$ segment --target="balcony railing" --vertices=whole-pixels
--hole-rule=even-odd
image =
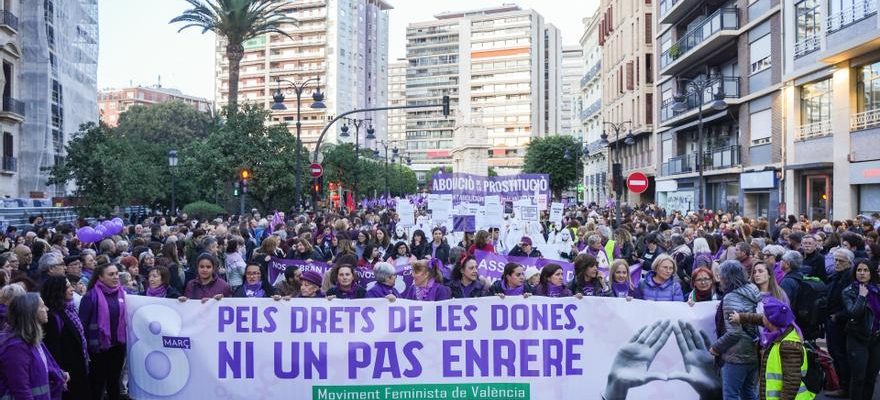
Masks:
[[[11,97],[3,97],[2,111],[14,113],[23,116],[25,115],[25,106],[24,102],[18,100]]]
[[[704,104],[708,104],[714,101],[714,96],[720,90],[725,99],[736,98],[740,97],[740,77],[720,77],[715,79],[711,85],[705,89],[703,96]],[[666,121],[680,114],[672,110],[676,100],[671,98],[663,101],[661,105],[661,122]],[[687,109],[681,113],[687,112],[698,107],[699,97],[696,92],[690,91],[686,97],[686,103]]]
[[[820,49],[821,41],[821,36],[817,34],[806,37],[802,40],[795,43],[794,48],[794,54],[795,58],[802,57],[815,51]]]
[[[679,0],[661,0],[658,6],[659,10],[659,14],[661,17],[666,15],[667,12],[671,9],[677,4]]]
[[[580,87],[583,88],[598,74],[601,68],[601,61],[595,64],[590,70],[585,73],[580,82]]]
[[[4,156],[2,159],[2,167],[3,171],[16,172],[17,170],[17,159],[16,157]]]
[[[686,154],[670,158],[668,161],[663,163],[661,167],[661,174],[664,176],[688,173],[693,172],[693,169],[695,158],[693,154]]]
[[[705,153],[703,168],[705,170],[720,169],[732,167],[740,164],[740,145],[731,145],[712,149],[708,149]]]
[[[19,20],[17,16],[8,10],[2,10],[2,21],[0,21],[0,24],[8,26],[14,30],[18,31],[19,24]]]
[[[880,127],[880,109],[874,109],[855,114],[851,116],[851,124],[850,131],[856,131]]]
[[[601,100],[596,100],[592,105],[585,109],[581,111],[580,116],[581,122],[589,118],[593,115],[597,113],[601,108]]]
[[[829,34],[853,24],[877,13],[877,5],[875,0],[863,0],[854,4],[850,7],[846,8],[839,12],[829,15],[827,21],[827,27],[826,32]]]
[[[707,17],[698,25],[689,30],[689,31],[668,49],[662,53],[660,60],[660,69],[664,68],[680,57],[688,53],[716,33],[723,30],[739,29],[738,12],[737,8],[721,8],[716,11]]]
[[[795,138],[796,141],[801,141],[826,136],[831,134],[831,120],[825,120],[803,125],[798,127]]]

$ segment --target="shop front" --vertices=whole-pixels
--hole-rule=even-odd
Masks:
[[[880,212],[880,161],[869,161],[867,162],[851,163],[849,170],[850,183],[857,188],[858,196],[858,202],[857,209],[859,214],[868,215],[875,213]]]
[[[765,171],[747,172],[743,172],[740,176],[740,188],[742,192],[743,215],[754,218],[766,218],[772,221],[778,217],[779,203],[779,188],[776,170],[763,170]]]
[[[658,180],[655,187],[658,206],[664,208],[669,213],[676,211],[683,213],[696,210],[695,195],[695,186],[693,180],[680,179],[680,180],[671,179],[669,180]]]

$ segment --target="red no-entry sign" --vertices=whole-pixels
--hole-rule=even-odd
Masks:
[[[648,187],[648,179],[646,175],[640,172],[634,172],[628,176],[626,183],[629,190],[636,193],[642,193],[646,191]]]
[[[321,164],[318,163],[314,163],[310,165],[310,175],[314,178],[318,178],[322,176],[323,172],[323,168]]]

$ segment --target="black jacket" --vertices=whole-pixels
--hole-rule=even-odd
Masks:
[[[79,333],[65,312],[49,312],[48,322],[43,326],[45,335],[44,342],[50,353],[61,369],[69,373],[71,378],[68,384],[68,390],[63,393],[63,399],[87,399],[91,397],[87,367],[88,362],[85,358]]]
[[[849,318],[845,328],[847,335],[863,341],[867,340],[872,334],[875,317],[872,310],[867,303],[867,298],[859,295],[857,286],[851,284],[842,292],[842,300]]]
[[[852,285],[853,278],[851,269],[847,269],[831,275],[828,291],[828,309],[829,315],[833,315],[835,324],[842,326],[847,320],[848,313],[843,301],[843,291],[848,287]]]
[[[473,298],[482,297],[489,295],[489,288],[485,286],[481,280],[477,280],[477,281],[473,283],[475,285],[469,294],[469,298]],[[463,287],[461,281],[457,280],[450,280],[447,286],[451,289],[451,298],[464,298],[463,291]]]
[[[825,259],[817,248],[812,254],[808,255],[804,254],[804,257],[801,269],[801,274],[812,276],[818,278],[828,284],[828,277],[825,268]]]
[[[542,253],[538,250],[533,247],[532,251],[530,253],[526,254],[518,244],[509,252],[508,256],[525,257],[530,257],[537,258],[542,257]]]
[[[504,290],[501,285],[501,279],[493,283],[490,288],[490,294],[495,295],[504,293]],[[524,283],[524,293],[534,294],[534,288],[529,285],[528,283]]]
[[[264,298],[272,297],[274,294],[274,287],[270,285],[264,280],[261,284],[262,288],[264,292]],[[243,298],[248,297],[245,292],[246,288],[245,289],[246,284],[243,284],[237,288],[233,294],[233,297],[239,298]]]
[[[434,257],[442,261],[445,264],[450,262],[449,257],[450,247],[445,241],[439,245],[434,253]],[[433,249],[433,242],[429,242],[426,246],[425,251],[425,257],[430,259]]]

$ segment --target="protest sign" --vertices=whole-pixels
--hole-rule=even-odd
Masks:
[[[480,276],[485,277],[492,281],[500,279],[503,273],[504,265],[510,262],[517,263],[525,267],[534,266],[539,269],[543,268],[546,264],[557,264],[561,266],[564,274],[564,281],[569,282],[575,279],[574,274],[574,265],[568,261],[556,260],[545,258],[507,256],[481,250],[475,250],[474,257],[477,262],[477,266]],[[636,287],[641,277],[641,264],[636,264],[629,267],[631,283]],[[600,272],[603,276],[608,277],[610,272],[607,267],[605,268],[600,267]]]
[[[539,222],[539,215],[538,206],[520,206],[520,220],[527,222]]]
[[[289,301],[231,298],[206,303],[140,296],[126,296],[128,393],[138,400],[215,398],[220,399],[487,399],[523,400],[592,399],[711,399],[720,387],[717,370],[705,347],[714,336],[715,302],[700,302],[691,307],[683,302],[649,302],[597,297],[573,298],[522,297],[463,299],[440,302],[388,301],[384,299],[336,300],[295,298]]]
[[[476,228],[475,215],[453,215],[453,232],[475,232]]]
[[[404,202],[399,202],[396,208],[399,217],[400,225],[407,228],[414,226],[415,220],[415,210],[412,204]]]
[[[549,218],[550,222],[558,224],[560,226],[562,226],[563,215],[564,209],[564,205],[561,203],[555,202],[551,204]]]
[[[431,186],[431,194],[450,194],[456,204],[463,202],[469,202],[484,204],[486,196],[498,196],[502,201],[526,198],[537,198],[538,204],[546,204],[551,195],[548,174],[522,174],[490,177],[459,173],[437,173],[432,177]]]

